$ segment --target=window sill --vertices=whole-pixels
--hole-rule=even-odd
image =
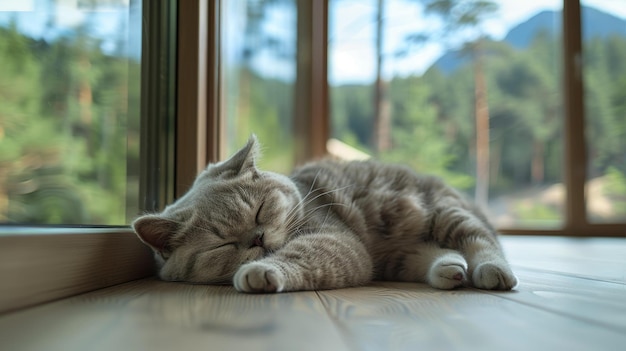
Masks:
[[[5,283],[0,285],[0,314],[25,307],[90,291],[153,275],[153,259],[150,250],[138,240],[134,233],[127,227],[94,228],[86,227],[56,227],[48,228],[26,227],[0,227],[0,273]]]

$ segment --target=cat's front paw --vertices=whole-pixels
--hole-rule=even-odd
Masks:
[[[283,291],[285,284],[285,278],[282,272],[277,268],[270,264],[259,262],[251,262],[240,267],[233,278],[233,282],[236,289],[241,292],[252,293],[275,292],[279,292]]]
[[[487,262],[478,265],[474,270],[472,276],[472,281],[475,287],[480,289],[495,290],[510,290],[517,285],[517,279],[507,264],[498,262]]]
[[[445,289],[447,290],[456,288],[462,285],[466,280],[466,276],[467,264],[464,258],[460,255],[453,254],[449,254],[436,260],[429,269],[428,276],[428,282],[432,287],[440,289]]]

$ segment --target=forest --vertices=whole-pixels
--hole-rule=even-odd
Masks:
[[[139,162],[139,63],[127,58],[104,54],[97,42],[84,33],[60,38],[50,43],[41,39],[36,40],[20,34],[13,22],[8,28],[0,28],[0,146],[0,222],[39,224],[127,224],[127,210],[135,216],[138,193],[137,169]]]
[[[517,190],[540,191],[563,182],[562,170],[564,153],[562,80],[559,60],[561,40],[542,32],[536,36],[527,50],[516,50],[501,42],[489,42],[488,54],[484,58],[489,116],[489,203],[502,195],[514,196]],[[390,136],[392,147],[377,155],[384,160],[407,163],[417,170],[437,174],[471,195],[475,192],[476,154],[474,108],[474,66],[468,64],[446,75],[435,66],[421,76],[394,77],[388,84],[391,114]],[[614,219],[626,219],[626,78],[626,37],[595,38],[586,44],[584,65],[586,132],[589,163],[587,169],[589,180],[601,178],[603,183],[603,196],[609,197],[613,207],[610,216]],[[372,154],[377,154],[372,144],[373,104],[369,102],[373,94],[373,86],[334,86],[332,92],[333,136]],[[525,207],[521,204],[515,210],[518,223],[557,222],[562,208],[557,202],[549,205],[538,203]]]
[[[0,30],[0,222],[42,224],[125,224],[137,213],[139,148],[140,63],[129,57],[103,52],[99,42],[78,30],[75,35],[61,37],[54,41],[32,38],[20,33],[14,24]],[[563,112],[559,36],[540,31],[526,49],[515,48],[502,41],[481,40],[484,106],[488,109],[488,153],[485,196],[494,217],[500,208],[506,208],[507,218],[496,223],[526,226],[557,226],[562,217],[563,181]],[[421,172],[434,173],[474,197],[481,179],[477,176],[476,109],[476,66],[466,63],[447,73],[435,66],[420,75],[397,76],[368,84],[330,86],[331,137],[384,161],[405,163]],[[599,183],[600,197],[610,205],[599,212],[590,211],[597,221],[626,221],[626,36],[588,38],[584,46],[584,77],[589,164],[587,168],[589,183]],[[228,144],[230,149],[237,147],[254,131],[264,143],[262,167],[287,173],[293,164],[295,141],[292,129],[294,117],[294,82],[267,77],[245,60],[232,68],[237,74],[224,73],[229,85],[238,88],[225,94]],[[386,147],[381,148],[376,108],[377,84],[384,87],[387,118]],[[534,197],[543,201],[525,201]]]

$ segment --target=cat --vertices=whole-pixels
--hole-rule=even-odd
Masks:
[[[188,192],[160,213],[140,216],[131,224],[139,238],[154,250],[161,280],[208,284],[233,284],[238,291],[250,293],[332,289],[364,285],[373,280],[421,282],[439,289],[451,289],[463,286],[472,286],[480,289],[509,290],[516,286],[517,280],[505,258],[496,232],[479,208],[436,177],[418,174],[407,167],[369,161],[350,161],[325,160],[313,162],[296,169],[290,177],[258,169],[256,165],[260,145],[253,134],[244,147],[227,160],[209,165],[199,174]]]

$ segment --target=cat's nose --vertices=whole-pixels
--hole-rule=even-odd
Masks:
[[[254,246],[256,246],[263,247],[264,243],[263,242],[264,233],[259,234],[261,235],[257,235],[254,241]]]

